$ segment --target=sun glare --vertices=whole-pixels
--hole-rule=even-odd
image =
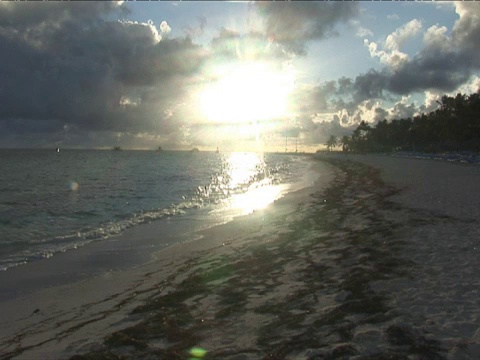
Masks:
[[[281,72],[274,71],[265,63],[245,63],[245,64],[233,66],[226,70],[219,76],[219,80],[205,88],[201,96],[201,106],[209,121],[221,123],[235,123],[244,124],[277,118],[288,114],[287,97],[293,87],[294,79],[293,70]]]
[[[260,171],[266,167],[262,155],[255,153],[232,153],[227,160],[228,175],[230,180],[228,185],[233,189],[237,189],[241,183],[245,187],[245,191],[233,195],[228,201],[230,209],[239,210],[243,214],[248,214],[256,210],[265,208],[281,196],[282,186],[277,184],[273,184],[271,179],[266,173],[263,179],[258,178],[254,179],[255,175]]]

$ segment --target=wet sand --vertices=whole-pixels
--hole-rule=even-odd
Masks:
[[[227,359],[476,359],[480,351],[480,271],[477,253],[479,228],[477,223],[480,167],[378,156],[346,157],[339,155],[320,158],[331,170],[317,186],[286,197],[267,209],[202,232],[204,239],[158,252],[156,261],[135,271],[110,273],[77,285],[50,289],[35,303],[35,297],[25,297],[2,304],[2,319],[6,319],[0,334],[0,353],[6,358],[135,359],[139,358],[178,359],[194,358]]]

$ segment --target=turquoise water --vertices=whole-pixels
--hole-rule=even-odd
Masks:
[[[189,152],[63,150],[58,153],[51,150],[0,150],[0,269],[4,270],[35,260],[47,258],[60,251],[72,250],[93,241],[98,241],[120,234],[129,228],[153,221],[162,221],[176,217],[186,217],[192,222],[208,224],[227,220],[236,215],[245,214],[270,203],[288,192],[310,184],[314,176],[310,170],[311,163],[309,157],[280,154]]]

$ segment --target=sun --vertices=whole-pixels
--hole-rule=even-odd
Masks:
[[[230,66],[221,70],[217,81],[207,86],[201,94],[201,106],[205,116],[212,122],[219,123],[226,123],[245,124],[278,118],[288,114],[288,95],[292,90],[294,82],[294,74],[292,70],[276,71],[266,63],[244,63]]]

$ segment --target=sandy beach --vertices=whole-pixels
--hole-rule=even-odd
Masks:
[[[325,155],[318,159],[320,177],[315,186],[287,195],[266,209],[196,234],[200,239],[158,251],[153,262],[124,271],[104,271],[96,277],[82,277],[37,291],[4,297],[0,304],[0,355],[6,359],[256,359],[477,359],[480,353],[480,263],[478,259],[480,228],[477,223],[480,211],[480,166],[382,156]],[[9,290],[15,286],[15,278],[9,280]]]

